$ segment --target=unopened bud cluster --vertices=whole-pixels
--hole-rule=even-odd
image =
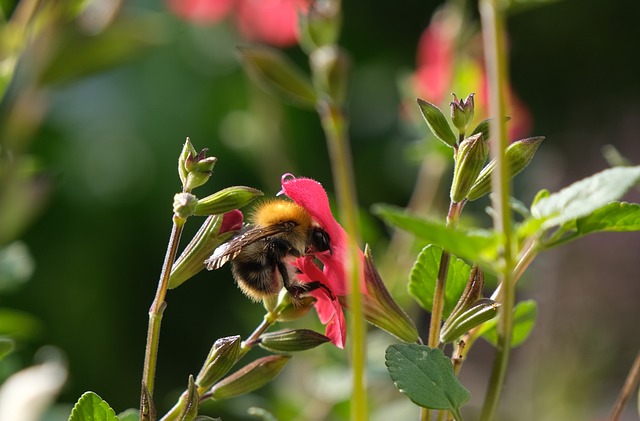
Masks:
[[[457,137],[442,111],[437,106],[422,99],[418,99],[419,108],[429,128],[436,137],[448,146],[454,148],[454,174],[450,194],[451,201],[457,203],[467,200],[475,200],[491,192],[491,176],[495,167],[495,160],[487,164],[490,120],[485,120],[478,124],[468,137],[464,137],[474,116],[474,93],[463,99],[458,99],[454,93],[453,100],[450,104],[450,120],[458,131]],[[531,161],[543,137],[533,137],[516,141],[510,144],[505,151],[505,155],[509,168],[511,178],[523,170]]]

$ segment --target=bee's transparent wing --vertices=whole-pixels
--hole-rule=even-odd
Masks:
[[[291,228],[289,224],[279,224],[261,228],[251,227],[225,243],[216,248],[211,256],[204,262],[208,270],[213,270],[218,269],[229,261],[234,259],[241,252],[244,247],[263,239],[283,232],[289,231]]]

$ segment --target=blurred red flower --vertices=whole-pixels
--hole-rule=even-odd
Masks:
[[[234,12],[236,23],[239,30],[243,37],[250,41],[263,42],[274,46],[285,47],[293,45],[298,41],[298,12],[307,12],[310,0],[167,0],[167,6],[174,14],[190,22],[201,24],[214,24]]]

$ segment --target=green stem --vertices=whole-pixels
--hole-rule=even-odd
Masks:
[[[146,394],[152,399],[153,395],[160,331],[163,312],[166,306],[165,298],[167,290],[172,266],[176,258],[179,243],[185,220],[174,216],[172,229],[155,297],[149,311],[149,321],[142,382],[141,405],[141,419],[145,419],[149,414],[149,408],[144,405]],[[148,402],[149,406],[154,403]]]
[[[365,378],[365,362],[366,358],[365,339],[365,329],[360,288],[360,275],[361,271],[358,246],[359,234],[356,193],[350,148],[347,131],[347,120],[343,109],[330,100],[319,100],[318,105],[318,110],[326,137],[336,191],[338,207],[345,230],[352,238],[348,246],[347,260],[345,264],[345,272],[348,276],[349,282],[349,292],[351,359],[353,373],[351,405],[351,420],[358,421],[367,419],[367,402]]]
[[[440,264],[434,292],[434,296],[431,317],[429,333],[428,346],[432,348],[438,347],[440,342],[439,338],[442,320],[445,299],[446,283],[451,255],[448,251],[444,250],[442,252]],[[464,202],[457,203],[451,202],[446,222],[447,227],[454,227],[457,223],[459,216],[464,205]]]
[[[505,380],[510,353],[510,347],[513,324],[513,309],[515,301],[515,286],[513,282],[513,254],[512,217],[509,206],[510,188],[510,180],[509,169],[505,157],[505,151],[508,144],[504,119],[500,117],[506,115],[505,102],[505,83],[507,79],[505,43],[504,13],[498,0],[481,0],[479,6],[483,32],[488,77],[490,110],[493,117],[491,130],[495,135],[495,141],[492,145],[491,152],[496,162],[496,170],[492,179],[493,195],[492,204],[494,211],[494,226],[497,233],[503,235],[504,245],[498,280],[503,284],[501,306],[499,311],[498,328],[498,340],[493,367],[481,414],[481,421],[493,420],[497,410]]]

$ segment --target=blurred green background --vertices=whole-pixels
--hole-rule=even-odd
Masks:
[[[1,306],[32,314],[40,326],[18,343],[18,351],[3,364],[5,373],[18,366],[31,364],[34,351],[46,343],[60,348],[67,357],[70,377],[58,401],[72,404],[85,389],[97,392],[118,411],[138,405],[147,320],[170,229],[172,197],[180,188],[175,164],[185,138],[189,136],[197,149],[206,148],[219,159],[210,182],[198,193],[203,196],[230,185],[247,185],[261,189],[269,196],[278,193],[280,175],[289,172],[318,179],[332,194],[332,179],[323,134],[314,110],[301,110],[263,92],[245,75],[234,47],[244,41],[230,18],[208,25],[190,23],[175,16],[161,1],[128,1],[103,28],[83,27],[77,20],[65,19],[27,48],[0,107],[1,148],[26,157],[37,171],[24,214],[35,214],[24,230],[5,219],[0,230],[26,243],[36,264],[32,277],[23,287],[1,292]],[[541,187],[552,191],[607,167],[600,148],[611,143],[630,161],[640,163],[639,135],[640,105],[639,2],[567,0],[514,9],[508,20],[512,86],[534,119],[531,134],[547,136],[533,163],[516,181],[516,196],[527,204]],[[606,417],[640,344],[638,309],[640,286],[636,269],[640,239],[637,234],[601,235],[544,254],[531,268],[520,290],[521,297],[538,299],[540,316],[531,339],[515,352],[505,394],[506,420],[594,420]],[[418,40],[441,2],[409,0],[400,1],[344,1],[341,43],[354,59],[349,104],[351,142],[365,235],[379,261],[384,261],[390,232],[368,212],[372,204],[382,202],[405,206],[411,196],[419,166],[415,151],[425,149],[426,125],[411,126],[402,117],[402,77],[415,69]],[[162,330],[156,393],[160,409],[168,410],[217,337],[249,334],[262,318],[262,307],[245,300],[226,270],[202,274],[169,294]],[[248,403],[263,405],[284,419],[340,419],[349,398],[343,387],[347,355],[326,345],[294,359],[275,386],[211,410],[230,419],[241,419]],[[404,402],[389,380],[382,362],[383,344],[393,340],[372,333],[372,397],[376,419]],[[471,409],[481,402],[493,350],[484,344],[473,351],[461,379],[472,391]],[[425,318],[411,303],[402,284],[408,273],[383,267],[393,291],[424,328]],[[442,216],[447,199],[447,182],[441,183],[432,211]],[[285,50],[294,61],[306,68],[305,57],[296,46]],[[483,202],[469,208],[482,224],[488,223]],[[4,0],[0,4],[9,16],[16,2]],[[183,239],[196,231],[198,224],[193,221]],[[631,407],[626,419],[637,419]],[[303,324],[315,324],[311,316]]]

